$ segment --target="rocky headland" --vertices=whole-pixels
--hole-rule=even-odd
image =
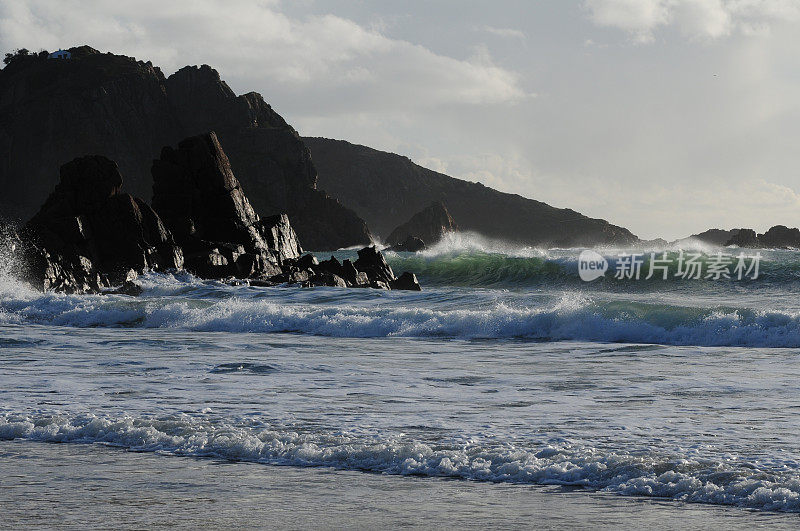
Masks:
[[[340,261],[333,257],[321,262],[311,254],[305,254],[286,214],[263,218],[256,214],[214,132],[184,139],[175,147],[164,147],[159,158],[152,162],[153,207],[142,200],[122,191],[123,178],[117,163],[103,156],[93,155],[77,158],[61,167],[59,182],[38,212],[10,242],[15,258],[20,264],[19,273],[36,288],[71,293],[97,293],[116,286],[118,293],[137,294],[136,276],[149,271],[187,271],[201,278],[264,286],[292,283],[308,286],[315,285],[420,290],[419,282],[411,272],[396,276],[375,246],[358,250],[358,259]]]

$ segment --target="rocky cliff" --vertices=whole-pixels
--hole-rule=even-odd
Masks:
[[[373,232],[385,240],[392,230],[434,201],[444,203],[461,230],[477,232],[489,237],[530,245],[547,245],[564,246],[605,244],[630,245],[639,239],[626,229],[611,224],[604,220],[588,218],[570,209],[561,209],[517,195],[497,191],[479,184],[453,178],[420,166],[401,156],[342,141],[322,138],[304,138],[319,171],[319,186],[353,210],[367,222]]]
[[[103,53],[86,46],[71,49],[72,59],[58,61],[35,56],[11,63],[0,72],[0,213],[7,217],[28,220],[54,187],[60,166],[76,157],[98,153],[116,161],[126,178],[126,191],[149,201],[151,194],[150,164],[164,145],[174,145],[185,137],[216,131],[233,168],[258,215],[265,216],[287,213],[307,249],[331,249],[371,242],[371,236],[363,219],[317,188],[316,169],[300,136],[255,92],[237,96],[210,66],[186,67],[166,78],[159,68],[133,58]]]
[[[304,255],[287,216],[283,214],[263,219],[255,212],[231,168],[230,163],[214,132],[183,139],[175,149],[167,145],[152,165],[153,183],[153,208],[140,199],[122,192],[123,178],[116,163],[102,156],[92,155],[77,158],[61,167],[59,181],[39,211],[20,231],[7,234],[9,227],[0,227],[0,254],[15,266],[12,273],[39,289],[75,293],[96,293],[112,286],[123,285],[115,292],[136,295],[142,291],[133,281],[139,274],[150,271],[187,270],[200,278],[221,279],[232,283],[265,286],[287,283],[348,287],[420,290],[416,276],[407,272],[397,277],[376,247],[366,247],[358,252],[358,260],[340,262],[334,258],[320,263],[312,254]]]
[[[674,246],[689,245],[693,243],[698,242],[713,246],[724,246],[739,233],[739,229],[726,230],[713,228],[697,234],[671,242],[670,245]]]

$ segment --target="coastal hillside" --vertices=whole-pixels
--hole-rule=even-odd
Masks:
[[[369,243],[372,237],[362,219],[317,188],[317,172],[306,147],[295,130],[255,92],[237,96],[210,66],[186,66],[167,78],[156,65],[129,57],[100,52],[86,45],[69,50],[69,59],[49,59],[46,52],[9,54],[0,75],[0,212],[3,217],[25,221],[34,214],[56,184],[60,166],[77,157],[95,153],[116,161],[126,178],[126,191],[148,201],[152,195],[151,165],[164,145],[174,145],[183,138],[215,131],[230,160],[233,169],[257,212],[263,216],[287,213],[305,248],[330,249]]]
[[[604,220],[590,218],[570,209],[556,208],[545,203],[513,194],[501,192],[480,184],[454,178],[419,166],[406,157],[339,140],[305,137],[304,141],[310,149],[319,173],[319,186],[363,218],[375,234],[385,240],[392,230],[435,201],[442,201],[462,231],[476,232],[488,237],[530,245],[574,246],[579,245],[625,245],[637,242],[638,238],[625,228],[613,225]]]

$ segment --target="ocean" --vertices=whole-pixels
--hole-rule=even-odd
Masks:
[[[144,274],[142,296],[42,294],[13,279],[14,263],[7,261],[0,275],[0,472],[0,502],[6,525],[137,527],[181,523],[235,527],[509,526],[714,527],[798,526],[800,499],[800,251],[762,249],[758,278],[682,279],[670,265],[669,278],[612,278],[620,249],[597,249],[611,264],[606,276],[586,283],[578,275],[579,249],[530,250],[461,234],[420,254],[386,253],[395,272],[412,271],[419,275],[422,293],[365,289],[233,286],[184,274]],[[341,259],[356,254],[347,250],[333,253]],[[718,251],[705,248],[706,263]]]

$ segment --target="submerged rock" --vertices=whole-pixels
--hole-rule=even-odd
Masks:
[[[403,242],[393,245],[386,250],[397,252],[417,252],[425,250],[427,248],[425,242],[421,239],[417,237],[412,236],[408,236]]]
[[[421,287],[419,283],[415,274],[407,272],[404,272],[401,276],[390,282],[391,289],[398,290],[406,290],[421,291]]]

